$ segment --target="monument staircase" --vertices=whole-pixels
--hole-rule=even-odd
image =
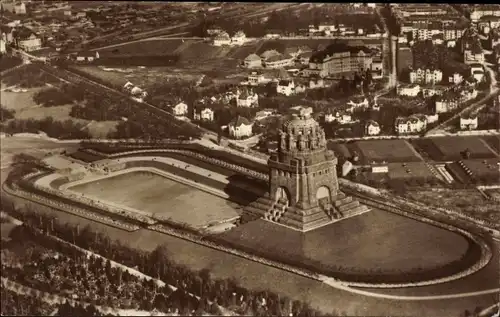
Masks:
[[[328,207],[315,207],[308,210],[299,210],[294,207],[288,206],[285,202],[279,201],[275,201],[267,195],[261,197],[244,208],[245,212],[253,219],[257,219],[261,218],[273,222],[300,229],[306,231],[313,229],[344,219],[363,213],[369,210],[367,206],[361,204],[351,196],[346,196],[343,192],[339,192],[336,196],[332,197],[332,203],[328,204]]]

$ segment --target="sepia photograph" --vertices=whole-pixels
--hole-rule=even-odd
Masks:
[[[500,317],[500,5],[471,3],[255,2],[0,0],[0,154],[1,316],[290,316]]]

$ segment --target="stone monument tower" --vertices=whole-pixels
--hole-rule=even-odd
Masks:
[[[269,170],[269,190],[268,195],[248,208],[254,212],[260,208],[265,213],[259,213],[264,219],[282,224],[298,230],[305,231],[317,228],[343,218],[367,211],[367,207],[361,205],[350,197],[346,197],[339,189],[336,171],[337,159],[332,151],[327,150],[325,134],[323,130],[312,117],[312,108],[302,108],[283,124],[278,137],[278,151],[270,157],[268,162]]]

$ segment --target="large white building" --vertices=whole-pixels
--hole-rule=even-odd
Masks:
[[[442,80],[443,73],[439,70],[435,69],[436,70],[417,68],[419,69],[413,70],[410,73],[410,81],[413,85],[413,83],[424,84],[436,84],[441,82]]]
[[[194,120],[203,121],[214,121],[214,111],[211,109],[207,107],[204,108],[194,109]]]
[[[237,107],[258,107],[259,103],[259,98],[258,94],[252,91],[251,91],[246,90],[246,89],[241,92],[238,90],[236,94],[236,103]]]
[[[288,96],[289,96],[295,93],[295,84],[293,80],[280,80],[277,85],[277,92],[278,94],[282,94]]]
[[[410,85],[398,85],[397,90],[397,94],[403,96],[416,97],[419,93],[421,90],[421,89],[420,85],[416,84],[412,84]]]
[[[424,131],[426,129],[427,123],[425,116],[421,115],[411,115],[407,117],[397,117],[395,121],[395,131],[399,134],[416,133]]]
[[[23,50],[27,52],[29,52],[39,50],[42,48],[42,42],[40,38],[38,37],[33,33],[29,35],[24,37],[20,37],[18,40],[18,47]]]
[[[185,116],[188,112],[188,105],[183,102],[180,102],[172,106],[172,113],[176,116]]]
[[[473,130],[477,129],[478,125],[478,117],[476,116],[463,116],[461,117],[460,118],[460,129],[465,130]]]
[[[370,136],[379,135],[381,131],[381,129],[379,123],[373,120],[370,120],[366,123],[365,128],[365,134]]]

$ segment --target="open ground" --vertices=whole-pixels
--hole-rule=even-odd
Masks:
[[[418,179],[427,179],[436,178],[436,177],[429,168],[425,162],[408,162],[404,163],[388,163],[388,171],[389,169],[388,175],[390,179],[395,179],[408,180],[417,178]]]
[[[374,140],[358,141],[347,144],[347,147],[351,153],[356,152],[360,155],[360,160],[365,164],[388,162],[417,162],[422,161],[422,158],[410,144],[405,140],[397,139],[399,140]]]
[[[427,156],[436,161],[455,161],[463,159],[462,153],[468,148],[471,153],[470,158],[484,159],[487,158],[493,158],[497,157],[494,150],[490,145],[481,138],[476,136],[463,136],[459,137],[440,137],[416,139],[412,141],[415,146]]]
[[[10,110],[15,110],[14,119],[23,120],[33,119],[34,120],[42,120],[51,116],[56,121],[61,121],[70,120],[76,123],[84,124],[92,136],[98,138],[106,137],[110,131],[113,131],[119,122],[113,121],[106,121],[98,122],[74,118],[70,116],[70,114],[73,104],[49,107],[45,107],[36,104],[33,100],[33,96],[39,91],[44,89],[46,87],[28,88],[26,92],[19,92],[5,91],[4,89],[9,88],[3,82],[1,85],[1,102],[2,106]]]
[[[197,228],[212,222],[238,217],[236,209],[223,199],[189,186],[178,183],[163,176],[145,171],[143,172],[130,172],[79,185],[67,187],[71,190],[95,199],[105,201],[139,210],[177,222],[187,224]]]

